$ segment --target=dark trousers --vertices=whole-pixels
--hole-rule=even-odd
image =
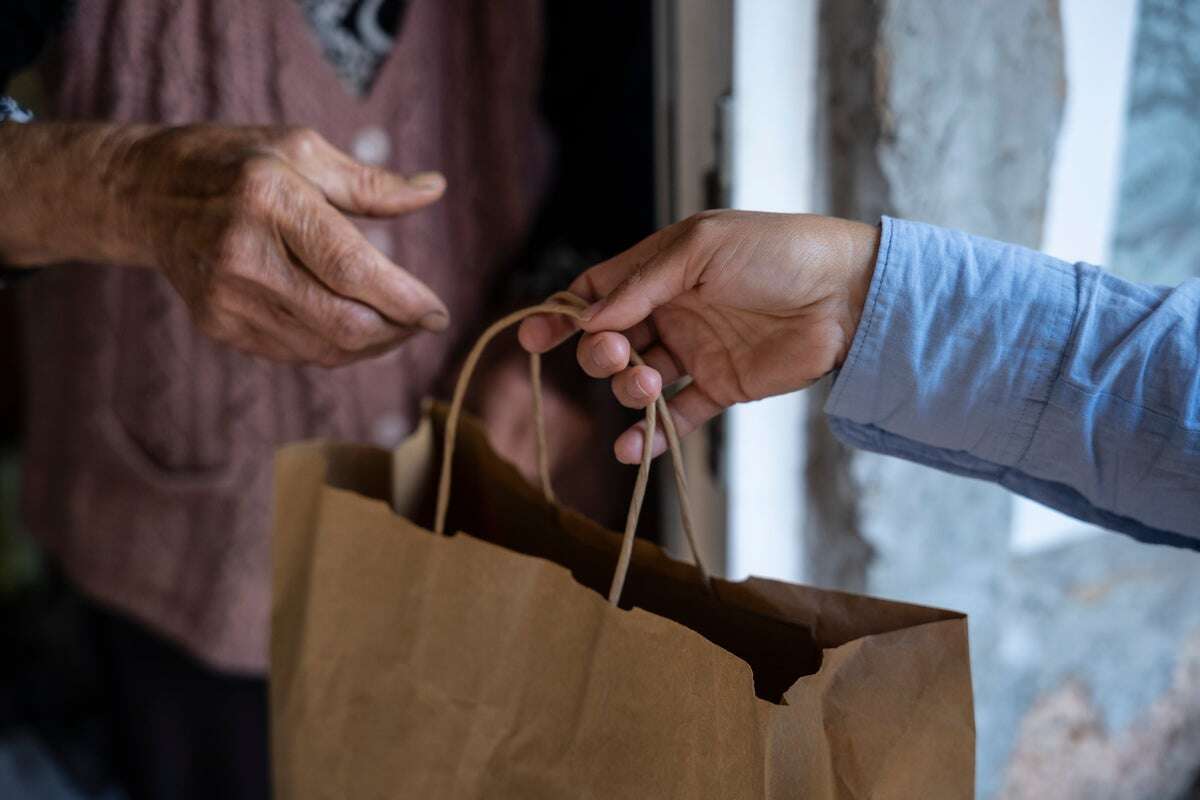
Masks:
[[[108,702],[117,775],[131,800],[217,800],[264,800],[270,797],[267,690],[266,679],[231,676],[213,670],[131,619],[92,605],[102,682]]]

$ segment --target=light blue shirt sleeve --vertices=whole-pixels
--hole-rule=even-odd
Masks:
[[[1080,519],[1150,542],[1200,549],[1200,280],[1189,280],[1175,289],[1134,284],[1085,263],[1070,264],[1028,249],[918,223],[884,217],[875,274],[851,349],[836,379],[825,409],[835,435],[851,446],[904,458],[958,474],[988,480]]]

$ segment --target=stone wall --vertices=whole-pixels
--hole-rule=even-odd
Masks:
[[[1127,278],[1171,285],[1200,274],[1200,43],[1200,3],[1175,0],[1141,0],[1133,66],[1114,247],[1113,269]]]

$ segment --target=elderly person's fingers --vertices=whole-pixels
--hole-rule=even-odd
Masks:
[[[445,178],[438,172],[423,172],[405,177],[380,167],[360,163],[332,145],[323,137],[311,129],[297,128],[285,132],[273,147],[297,172],[317,186],[329,201],[340,210],[353,214],[375,216],[393,216],[414,211],[434,203],[442,197],[446,187]]]
[[[448,311],[436,294],[421,281],[389,260],[369,243],[351,222],[324,203],[302,202],[293,202],[291,212],[280,216],[278,222],[284,242],[311,273],[333,293],[362,303],[396,325],[418,327],[435,332],[444,330],[448,323]]]
[[[309,330],[321,333],[323,337],[349,353],[368,351],[380,346],[394,346],[413,334],[412,327],[396,324],[365,303],[332,292],[306,269],[298,265],[289,265],[280,271],[285,275],[286,287],[282,289],[280,299],[276,304],[276,311]]]
[[[365,304],[335,295],[314,281],[309,289],[294,294],[284,303],[269,303],[263,313],[274,320],[276,330],[281,331],[301,360],[328,366],[337,366],[370,357],[393,347],[411,336],[413,329],[394,325]]]
[[[246,353],[281,362],[314,364],[330,368],[341,366],[377,356],[393,348],[398,341],[408,337],[412,332],[400,332],[395,337],[369,344],[329,336],[319,328],[311,327],[270,299],[262,298],[261,302],[248,304],[239,314],[233,314],[225,330],[216,332],[215,337]]]
[[[278,337],[257,324],[242,320],[227,326],[224,333],[213,337],[248,355],[266,358],[281,363],[293,363],[300,360],[298,355]]]

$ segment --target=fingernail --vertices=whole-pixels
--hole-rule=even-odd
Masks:
[[[640,373],[635,373],[633,381],[634,387],[640,397],[651,397],[651,391],[645,377]]]
[[[601,369],[609,369],[618,363],[620,357],[614,344],[604,337],[592,349],[592,360],[595,366]]]
[[[443,331],[448,327],[449,320],[448,316],[445,312],[435,311],[424,315],[418,322],[418,326],[430,332],[436,333]]]
[[[429,171],[412,174],[408,179],[408,183],[411,187],[420,191],[435,191],[443,189],[446,182],[444,177],[440,172],[434,171]]]
[[[642,432],[638,431],[622,437],[617,444],[617,458],[621,463],[630,464],[635,464],[640,463],[644,438]],[[626,442],[622,447],[622,441]]]
[[[602,310],[607,301],[607,298],[603,298],[589,305],[581,314],[581,319],[584,321],[589,321]]]

